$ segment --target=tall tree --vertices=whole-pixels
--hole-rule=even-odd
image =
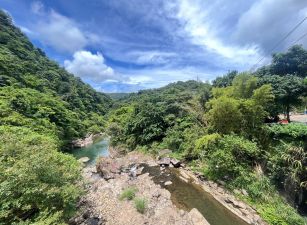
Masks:
[[[300,45],[296,45],[292,47],[285,53],[278,53],[273,55],[273,57],[271,67],[271,73],[274,74],[284,76],[288,74],[290,74],[298,76],[303,78],[307,76],[307,50],[306,50]]]
[[[301,96],[305,95],[306,91],[306,84],[305,84],[303,79],[297,76],[291,75],[280,76],[276,75],[268,75],[264,76],[259,80],[260,84],[271,84],[273,88],[273,92],[276,98],[276,103],[282,106],[283,112],[285,112],[288,121],[290,122],[290,111],[292,107],[297,105],[301,103]]]

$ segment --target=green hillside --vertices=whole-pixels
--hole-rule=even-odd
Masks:
[[[105,127],[105,121],[104,116],[108,111],[112,103],[111,98],[104,94],[97,92],[91,87],[67,72],[56,63],[48,59],[42,51],[31,44],[27,37],[17,28],[13,24],[11,18],[0,10],[0,137],[1,141],[0,152],[0,224],[64,224],[74,214],[77,200],[82,192],[81,179],[81,169],[79,163],[71,156],[60,152],[73,138],[82,137],[88,133],[94,133],[104,131]]]
[[[78,78],[69,73],[57,64],[46,57],[43,51],[35,47],[21,31],[12,24],[11,18],[1,11],[0,14],[1,27],[0,32],[0,59],[1,115],[0,124],[5,125],[23,126],[31,128],[38,131],[45,131],[44,128],[50,131],[50,127],[55,127],[57,135],[62,139],[69,140],[73,138],[84,136],[88,132],[96,132],[100,131],[96,125],[103,125],[101,116],[107,112],[112,102],[110,97],[102,93],[97,92]]]

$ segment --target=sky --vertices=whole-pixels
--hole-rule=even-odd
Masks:
[[[54,0],[50,1],[12,0],[0,0],[0,8],[10,14],[14,22],[30,39],[36,46],[44,50],[49,57],[99,91],[108,92],[133,92],[144,89],[161,87],[171,82],[198,79],[205,81],[212,81],[215,77],[220,76],[232,70],[244,71],[253,68],[259,59],[263,59],[257,66],[261,66],[270,62],[272,47],[296,25],[307,16],[307,0],[238,0],[234,1],[224,0],[97,0]],[[307,19],[302,25],[274,50],[274,52],[286,51],[293,43],[301,44],[307,49],[307,36],[296,43],[299,38],[307,32]]]

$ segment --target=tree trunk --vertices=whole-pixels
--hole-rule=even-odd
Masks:
[[[290,123],[290,107],[288,104],[286,107],[286,114],[288,123]]]

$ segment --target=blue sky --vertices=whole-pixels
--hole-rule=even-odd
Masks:
[[[49,57],[55,60],[62,66],[98,90],[106,92],[129,92],[147,88],[154,88],[163,86],[171,82],[198,78],[204,81],[210,81],[230,70],[237,70],[241,71],[250,69],[261,57],[265,57],[264,64],[269,62],[271,53],[269,49],[307,15],[307,0],[238,0],[234,1],[224,0],[111,0],[55,0],[51,1],[11,0],[0,0],[0,7],[8,12],[12,17],[15,23],[31,40],[35,45],[43,49]],[[307,21],[280,45],[277,51],[284,51],[299,37],[307,31]],[[299,42],[307,48],[307,37]]]

